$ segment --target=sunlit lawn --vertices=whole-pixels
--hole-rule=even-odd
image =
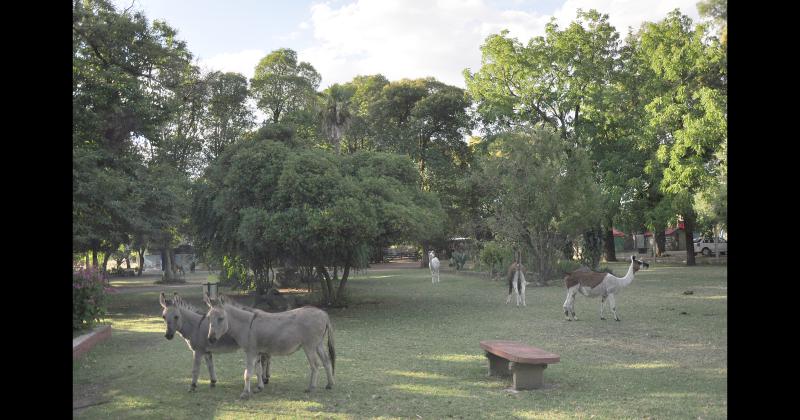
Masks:
[[[440,284],[432,285],[427,269],[372,271],[350,280],[351,306],[330,311],[335,327],[337,385],[326,391],[324,373],[320,375],[320,388],[313,395],[304,393],[310,371],[303,351],[273,359],[271,380],[264,391],[243,402],[237,398],[243,387],[242,353],[214,355],[219,383],[210,389],[207,367],[202,365],[197,393],[187,393],[191,378],[191,354],[183,339],[166,340],[156,292],[111,295],[110,318],[114,329],[111,337],[73,364],[73,399],[82,405],[95,404],[72,412],[76,418],[352,418],[543,418],[727,418],[727,266],[655,266],[639,272],[635,281],[616,298],[621,322],[599,320],[599,300],[578,296],[575,309],[581,321],[565,322],[561,308],[566,293],[559,281],[548,287],[528,287],[526,308],[505,304],[506,286],[480,277],[443,270]],[[562,361],[545,369],[545,390],[509,392],[510,380],[486,377],[488,364],[477,342],[488,339],[520,340],[560,355]],[[181,294],[200,307],[200,286]],[[610,264],[616,274],[624,274],[627,264]]]

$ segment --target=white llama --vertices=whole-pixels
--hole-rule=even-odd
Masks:
[[[432,278],[432,283],[438,283],[440,280],[439,275],[440,261],[435,255],[433,251],[429,251],[429,267],[431,272]]]

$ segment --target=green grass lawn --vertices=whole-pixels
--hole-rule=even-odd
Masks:
[[[727,418],[727,266],[684,267],[659,265],[638,273],[636,280],[616,298],[621,322],[599,320],[599,300],[577,296],[576,309],[580,322],[565,322],[561,306],[566,295],[560,280],[547,287],[527,287],[527,308],[505,305],[507,286],[476,276],[443,271],[440,284],[432,285],[428,269],[404,269],[368,272],[353,278],[348,285],[352,302],[348,308],[329,311],[335,327],[337,383],[333,390],[325,390],[325,374],[321,371],[319,389],[313,394],[304,393],[309,377],[308,363],[302,350],[288,357],[273,357],[271,380],[264,391],[243,402],[238,397],[243,387],[243,353],[215,354],[218,385],[210,389],[207,367],[202,366],[197,392],[188,394],[192,363],[190,349],[180,337],[166,341],[157,292],[110,295],[109,319],[113,326],[112,338],[94,348],[73,365],[73,405],[96,404],[72,411],[75,418],[318,418],[528,419]],[[560,355],[562,362],[548,366],[544,374],[545,390],[509,392],[510,380],[486,377],[488,362],[477,342],[488,339],[509,339],[522,341]],[[196,305],[201,306],[201,287],[181,295]],[[612,263],[611,268],[619,275],[624,274],[628,264]]]

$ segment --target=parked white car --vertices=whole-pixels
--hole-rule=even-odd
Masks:
[[[721,254],[727,254],[727,241],[722,238],[706,238],[702,237],[694,240],[694,251],[695,255],[701,253],[705,256],[709,256],[714,255],[716,251]]]

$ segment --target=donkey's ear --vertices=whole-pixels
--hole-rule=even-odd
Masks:
[[[160,305],[164,308],[168,307],[165,299],[165,295],[164,292],[161,292],[159,298]]]
[[[203,295],[203,299],[206,304],[210,307],[214,306],[213,305],[211,301],[207,292],[204,292]]]

